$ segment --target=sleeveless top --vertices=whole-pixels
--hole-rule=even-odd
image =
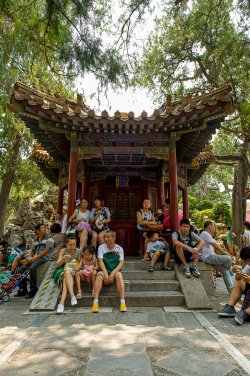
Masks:
[[[144,213],[143,209],[139,209],[141,210],[137,210],[141,213],[142,217],[142,220],[145,221],[150,221],[153,217],[153,213],[150,209],[148,213]],[[137,224],[137,228],[142,231],[143,229],[143,225]]]
[[[73,254],[69,255],[71,256],[71,259],[69,261],[70,263],[73,259],[77,259],[77,258],[79,255],[81,251],[80,249],[76,248],[76,249]],[[68,255],[69,254],[67,248],[64,248],[64,255]]]
[[[85,219],[88,224],[90,216],[90,212],[91,211],[87,210],[84,212],[79,211],[81,210],[75,209],[76,211],[76,219],[78,220]]]

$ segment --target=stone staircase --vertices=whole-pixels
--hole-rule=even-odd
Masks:
[[[155,271],[151,273],[147,271],[150,263],[146,261],[137,260],[133,258],[129,258],[125,260],[124,267],[122,271],[125,284],[126,296],[126,302],[128,307],[140,306],[147,307],[180,306],[185,305],[185,299],[183,294],[180,290],[180,284],[177,280],[175,270],[171,271],[161,271],[161,263],[156,264]],[[119,306],[119,296],[115,285],[111,286],[105,286],[101,292],[99,299],[100,306],[112,307]],[[90,284],[82,283],[83,296],[78,302],[77,306],[88,307],[92,305],[93,299],[91,295],[91,288]],[[70,307],[70,300],[67,298],[65,305]]]

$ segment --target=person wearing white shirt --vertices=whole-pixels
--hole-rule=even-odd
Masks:
[[[244,246],[250,246],[250,222],[246,221],[245,223],[244,221],[244,227],[243,238]]]
[[[124,264],[124,252],[122,247],[115,243],[116,235],[115,231],[109,231],[105,233],[105,243],[100,245],[98,249],[98,262],[99,270],[96,279],[94,289],[94,299],[92,307],[92,312],[95,313],[99,312],[99,305],[98,300],[100,292],[102,288],[103,283],[107,285],[112,285],[116,280],[117,289],[119,293],[120,297],[120,312],[126,312],[127,308],[125,302],[125,290],[123,277],[121,271]],[[110,261],[111,259],[114,261]],[[109,265],[107,262],[109,261]]]
[[[230,294],[233,287],[233,283],[230,275],[230,271],[232,260],[231,256],[229,255],[228,251],[224,250],[213,238],[214,232],[215,232],[215,228],[214,224],[210,221],[206,221],[204,224],[204,231],[200,234],[200,238],[204,240],[206,244],[202,248],[200,257],[201,261],[211,265],[215,270],[219,271],[222,275],[227,289]],[[215,251],[220,253],[222,254],[216,254]]]

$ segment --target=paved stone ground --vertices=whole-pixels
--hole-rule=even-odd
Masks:
[[[110,313],[110,308],[98,314],[93,314],[85,309],[80,309],[61,316],[49,313],[27,314],[30,302],[22,298],[13,298],[6,304],[0,303],[0,363],[2,359],[0,373],[9,376],[45,375],[62,376],[119,376],[183,376],[187,375],[222,376],[244,376],[248,375],[218,342],[201,325],[193,313],[179,307],[154,308],[140,307],[128,308],[128,313],[121,314],[116,307]],[[249,341],[250,323],[246,323],[242,326],[236,326],[233,319],[222,319],[217,316],[216,310],[221,310],[227,299],[227,294],[222,282],[219,280],[215,296],[209,298],[213,308],[211,312],[201,312],[217,330],[250,361],[250,345]]]

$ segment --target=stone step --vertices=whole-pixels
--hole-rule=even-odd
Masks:
[[[174,280],[176,279],[175,275],[175,271],[160,271],[148,272],[147,270],[135,269],[131,269],[131,270],[124,268],[122,272],[123,276],[124,279],[129,280]]]
[[[92,285],[90,283],[82,282],[81,285],[82,292],[88,292],[92,291]],[[114,285],[108,286],[103,284],[102,290],[105,291],[117,291],[116,283],[112,284]],[[129,280],[124,280],[125,289],[126,291],[130,291],[130,286],[131,284]]]
[[[152,307],[175,306],[182,306],[186,303],[183,294],[178,291],[158,291],[156,295],[149,291],[145,292],[135,292],[130,292],[126,292],[126,303],[128,307],[133,307],[137,306],[144,307]],[[113,307],[115,306],[119,307],[120,298],[117,292],[107,291],[103,291],[99,298],[99,302],[100,306],[106,306]],[[84,293],[82,298],[78,300],[78,304],[75,306],[76,308],[81,306],[84,307],[92,305],[93,301],[91,294]],[[70,307],[70,299],[66,298],[65,306]]]
[[[155,292],[162,291],[177,291],[180,289],[180,285],[178,281],[174,280],[139,280],[137,281],[130,281],[130,291],[157,291]]]
[[[178,281],[174,280],[151,280],[147,279],[145,280],[138,280],[132,281],[128,280],[124,280],[125,288],[126,291],[177,291],[180,289],[180,285]],[[82,292],[88,292],[92,291],[92,285],[88,283],[84,282],[81,285]],[[102,291],[117,291],[117,289],[116,284],[114,284],[110,286],[103,285]]]
[[[148,269],[150,265],[150,261],[145,261],[139,260],[129,261],[125,260],[124,267],[124,269],[130,270],[131,269],[135,269],[139,270],[139,269],[143,270],[147,270]],[[157,262],[154,267],[155,267],[156,270],[161,270],[162,266],[162,264],[161,262]],[[169,263],[169,266],[173,268],[175,262],[172,258]]]

